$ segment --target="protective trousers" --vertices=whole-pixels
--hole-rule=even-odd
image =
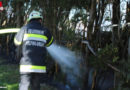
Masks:
[[[36,90],[40,90],[40,80],[41,74],[39,73],[30,73],[26,74],[21,74],[20,79],[20,81],[19,90]],[[31,89],[29,89],[29,88],[30,88]]]

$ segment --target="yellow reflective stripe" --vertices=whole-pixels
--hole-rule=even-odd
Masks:
[[[21,45],[22,42],[17,41],[15,37],[14,39],[14,43],[17,45]]]
[[[42,70],[46,70],[46,66],[40,66],[28,65],[20,65],[20,69],[26,69],[24,70],[29,69],[37,69]]]
[[[49,46],[53,41],[53,36],[50,41],[46,46]]]
[[[39,69],[46,70],[46,66],[32,66],[31,69]]]
[[[46,36],[37,34],[25,34],[24,36],[24,40],[25,40],[29,37],[33,37],[40,38],[45,40],[49,40],[48,39]]]

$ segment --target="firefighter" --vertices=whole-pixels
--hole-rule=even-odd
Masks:
[[[40,78],[41,74],[46,73],[46,68],[44,60],[45,59],[46,51],[46,47],[50,46],[53,42],[53,37],[49,31],[48,29],[43,26],[42,27],[42,22],[43,18],[40,12],[36,11],[32,11],[29,16],[27,21],[29,22],[24,26],[21,29],[16,35],[14,39],[14,42],[16,46],[22,46],[22,57],[20,61],[20,79],[19,90],[29,90],[29,86],[30,88],[30,90],[40,90]]]

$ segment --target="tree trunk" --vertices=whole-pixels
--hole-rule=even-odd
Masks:
[[[96,0],[91,0],[91,5],[90,12],[90,16],[88,24],[87,33],[87,40],[90,41],[91,44],[92,38],[92,34],[94,23],[96,16]],[[83,78],[83,89],[82,87],[83,90],[87,89],[88,85],[87,87],[88,83],[88,74],[89,70],[88,68],[87,72],[86,72],[84,77]],[[86,45],[83,45],[82,49],[83,51],[82,52],[84,55],[85,60],[86,62],[85,61],[86,65],[87,65],[87,59],[89,55],[89,51]],[[86,48],[87,48],[87,49],[86,50]],[[87,66],[86,66],[86,67],[87,67]]]
[[[126,15],[126,22],[130,22],[130,17],[129,19],[130,13],[130,2],[127,2],[127,6]]]
[[[112,23],[117,25],[117,26],[113,27],[113,41],[112,39],[113,45],[117,45],[119,38],[118,30],[118,25],[121,25],[120,24],[120,0],[114,0],[112,10],[113,8],[113,14]]]
[[[129,36],[128,47],[128,62],[130,62],[130,38]]]
[[[23,16],[22,16],[24,12],[23,13],[22,7],[24,3],[21,1],[20,1],[16,3],[16,12],[17,16],[16,21],[17,27],[21,27],[22,24],[23,26]]]
[[[92,0],[91,3],[90,15],[89,22],[87,30],[87,40],[91,41],[92,39],[92,32],[94,24],[94,21],[96,17],[96,0]]]
[[[127,3],[127,7],[126,14],[127,12],[126,19],[126,23],[129,23],[130,21],[130,17],[129,19],[130,15],[130,1],[128,2]],[[128,61],[130,64],[130,37],[129,35],[128,42]]]
[[[100,29],[102,22],[103,18],[105,9],[106,8],[106,4],[105,4],[104,0],[102,0],[98,2],[98,5],[96,18],[95,25],[94,35],[93,36],[95,41],[92,43],[96,43],[98,44],[94,44],[95,49],[101,48],[102,47],[101,44],[101,27]]]

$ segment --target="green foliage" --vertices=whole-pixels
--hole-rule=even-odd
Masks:
[[[118,53],[118,48],[116,47],[111,46],[113,45],[105,45],[107,46],[101,49],[101,50],[97,52],[97,56],[90,56],[89,61],[89,65],[92,66],[93,66],[98,69],[107,69],[108,68],[107,64],[111,64],[114,65],[118,62],[119,58]]]
[[[130,62],[127,61],[123,59],[123,60],[118,61],[118,63],[117,68],[120,69],[120,73],[117,73],[116,78],[120,79],[118,80],[117,81],[117,85],[116,86],[117,88],[121,88],[121,90],[129,90],[130,88]]]
[[[110,21],[111,19],[111,18],[107,16],[105,19],[106,21]]]
[[[100,70],[105,70],[109,68],[111,68],[107,65],[110,64],[119,70],[119,72],[115,72],[116,83],[115,88],[111,89],[114,90],[129,90],[130,88],[130,63],[128,61],[124,60],[120,60],[118,53],[119,53],[118,48],[111,45],[105,45],[107,46],[101,49],[101,50],[97,52],[97,56],[90,56],[89,60],[88,62],[89,66],[96,67],[94,68],[98,70],[102,69]]]
[[[72,41],[76,39],[76,35],[74,30],[68,29],[70,30],[64,30],[63,35],[63,39],[67,40],[68,41]]]
[[[18,85],[19,87],[18,83],[14,84],[7,85],[7,90],[18,90]]]

